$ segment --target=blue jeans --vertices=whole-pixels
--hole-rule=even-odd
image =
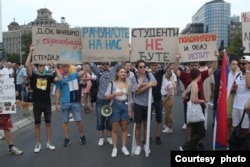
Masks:
[[[81,113],[80,104],[76,102],[72,103],[63,103],[65,102],[61,103],[61,108],[63,119],[64,124],[65,122],[69,122],[69,113],[72,112],[74,119],[76,122],[81,121]]]
[[[128,121],[129,117],[128,116],[128,103],[126,102],[114,101],[112,105],[112,109],[113,111],[111,116],[111,120],[112,122],[115,121],[119,122],[120,121]]]
[[[21,83],[20,85],[16,85],[16,86],[18,93],[17,99],[22,101],[27,102],[28,100],[27,92],[26,87],[27,86],[23,86]]]
[[[113,130],[112,129],[111,116],[110,117],[106,117],[102,116],[101,111],[101,107],[104,105],[109,104],[109,101],[102,99],[97,99],[96,102],[96,109],[97,125],[97,130],[99,131],[103,131],[105,129],[109,131]]]

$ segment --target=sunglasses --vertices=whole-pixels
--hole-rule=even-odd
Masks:
[[[238,63],[241,65],[246,65],[248,63]]]
[[[101,65],[110,65],[108,63],[104,63]]]
[[[145,64],[144,66],[139,66],[140,69],[145,69],[146,68]]]

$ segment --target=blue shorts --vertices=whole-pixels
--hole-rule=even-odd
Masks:
[[[123,120],[127,121],[129,119],[128,114],[128,104],[126,100],[126,102],[124,101],[122,102],[118,101],[114,101],[112,105],[112,109],[113,111],[111,116],[111,120],[112,122],[117,121],[123,121]]]
[[[80,111],[81,113],[80,104],[76,102],[74,103],[61,103],[61,109],[63,118],[63,122],[69,122],[69,113],[71,112],[73,115],[75,121],[81,121],[81,115]]]

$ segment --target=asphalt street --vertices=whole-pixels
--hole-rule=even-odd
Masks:
[[[0,167],[53,167],[57,166],[62,167],[138,167],[152,167],[159,166],[170,167],[170,154],[172,150],[178,150],[180,145],[184,143],[186,139],[185,130],[182,129],[183,121],[183,105],[180,96],[175,96],[175,102],[173,110],[173,133],[169,134],[162,133],[161,136],[162,144],[158,146],[155,142],[156,128],[155,116],[152,114],[151,129],[151,139],[150,146],[151,152],[148,158],[142,150],[140,157],[132,155],[128,156],[124,156],[121,152],[121,146],[120,133],[118,137],[118,156],[115,158],[111,158],[112,146],[107,143],[107,142],[101,147],[97,145],[98,139],[98,133],[96,129],[96,121],[95,112],[87,113],[82,113],[86,138],[86,145],[80,145],[79,136],[77,131],[75,122],[70,122],[71,143],[68,147],[64,147],[63,144],[64,138],[62,126],[61,113],[54,111],[52,115],[52,128],[53,132],[52,141],[56,147],[56,151],[51,151],[45,148],[46,140],[44,124],[42,122],[41,133],[41,142],[43,149],[38,153],[33,152],[35,146],[34,129],[34,124],[32,119],[21,115],[19,112],[15,115],[15,125],[19,124],[19,126],[13,131],[14,145],[23,150],[24,154],[20,156],[9,155],[7,152],[7,145],[5,140],[0,140]],[[206,150],[212,150],[212,131],[211,110],[209,116],[207,135],[203,142]],[[132,137],[128,137],[127,146],[130,152],[132,147]],[[129,133],[133,134],[133,123],[129,123]]]

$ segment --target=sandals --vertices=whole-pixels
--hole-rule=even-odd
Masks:
[[[89,107],[84,107],[84,112],[89,113],[91,110],[90,111]]]

